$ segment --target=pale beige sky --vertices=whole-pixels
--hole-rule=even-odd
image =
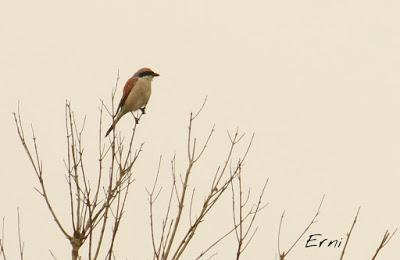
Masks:
[[[187,1],[181,0],[159,1],[21,1],[1,0],[0,5],[0,84],[1,88],[0,117],[2,122],[0,188],[1,207],[0,216],[6,216],[7,243],[16,258],[16,206],[20,207],[23,214],[23,227],[27,259],[50,259],[49,248],[63,260],[69,253],[68,243],[55,228],[43,202],[33,188],[36,183],[32,170],[18,141],[11,115],[19,99],[26,125],[34,125],[51,187],[49,192],[61,215],[65,212],[63,183],[64,133],[64,100],[69,99],[79,116],[87,115],[86,143],[89,151],[96,149],[96,140],[92,134],[97,128],[99,98],[107,101],[119,67],[122,83],[141,66],[149,66],[162,75],[154,81],[153,95],[138,138],[147,144],[140,164],[140,169],[117,252],[122,259],[150,259],[151,253],[145,188],[152,182],[159,154],[168,159],[175,151],[182,160],[184,153],[186,122],[190,111],[196,109],[207,94],[208,103],[196,131],[201,136],[215,122],[217,131],[204,169],[222,159],[227,144],[226,131],[238,127],[247,133],[256,132],[255,143],[246,165],[247,184],[258,190],[265,178],[271,178],[265,198],[270,204],[259,218],[260,229],[254,242],[247,251],[244,259],[275,259],[277,231],[281,212],[286,209],[287,214],[282,243],[288,245],[309,221],[322,195],[327,194],[319,221],[309,233],[322,233],[331,239],[344,237],[358,206],[363,207],[348,252],[348,259],[370,259],[384,231],[399,226],[400,212],[398,205],[400,173],[400,87],[400,3],[396,1],[292,1],[227,1]],[[289,259],[337,259],[339,249],[304,249],[304,238]],[[210,231],[232,220],[222,205],[217,216],[204,227]],[[382,254],[380,259],[398,259],[400,240],[396,236]],[[232,255],[230,248],[233,239],[221,245],[215,259],[229,259]],[[129,132],[129,119],[124,119],[119,126],[122,131]],[[199,178],[198,186],[206,185],[206,179]],[[193,244],[192,250],[196,254],[201,248]],[[211,239],[212,235],[203,233],[204,240]],[[93,158],[93,169],[97,161]]]

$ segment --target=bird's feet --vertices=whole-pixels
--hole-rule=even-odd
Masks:
[[[146,109],[145,111],[146,107],[144,107],[140,108],[140,109],[142,113],[142,114],[146,114]]]
[[[136,117],[134,113],[135,112],[131,112],[131,114],[135,120],[135,124],[139,124],[139,121],[140,117]]]

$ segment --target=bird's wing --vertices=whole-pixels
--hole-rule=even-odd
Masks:
[[[121,109],[130,93],[136,84],[138,77],[131,77],[126,83],[123,90],[123,95],[121,99],[118,107],[117,112]]]

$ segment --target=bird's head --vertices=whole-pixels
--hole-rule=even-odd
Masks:
[[[141,68],[141,69],[137,71],[134,75],[134,77],[143,78],[151,80],[155,77],[159,76],[159,74],[154,72],[154,71],[149,68]]]

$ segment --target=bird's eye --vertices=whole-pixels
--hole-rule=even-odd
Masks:
[[[152,75],[155,74],[151,71],[145,71],[141,73],[140,73],[139,77],[143,77]]]

